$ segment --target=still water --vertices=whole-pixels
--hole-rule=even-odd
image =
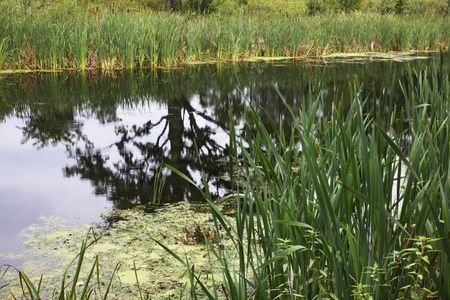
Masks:
[[[168,164],[181,171],[202,188],[202,169],[211,192],[217,199],[227,193],[228,183],[224,177],[227,165],[222,162],[228,153],[228,124],[233,121],[238,129],[242,127],[244,107],[251,105],[261,113],[265,111],[288,128],[292,121],[285,115],[286,109],[278,94],[277,88],[294,110],[300,109],[301,100],[310,90],[315,97],[323,97],[324,103],[317,117],[325,115],[331,108],[334,99],[348,99],[349,82],[369,86],[382,94],[392,82],[385,82],[383,74],[394,68],[400,81],[404,70],[410,66],[420,68],[431,63],[431,59],[418,59],[408,62],[382,61],[377,59],[363,62],[348,60],[341,62],[292,62],[252,63],[224,66],[209,65],[184,67],[180,69],[148,71],[128,71],[105,73],[36,73],[0,76],[0,253],[17,253],[23,249],[23,241],[18,235],[25,227],[39,222],[40,217],[61,216],[71,224],[96,223],[109,226],[111,222],[103,212],[105,208],[126,208],[138,204],[148,204],[153,202],[202,201],[201,192],[164,166]],[[401,92],[398,86],[391,92],[395,103],[402,104]],[[0,255],[0,264],[7,263],[18,265],[19,261]],[[323,86],[316,86],[316,76],[323,77]],[[160,196],[155,192],[165,179]]]

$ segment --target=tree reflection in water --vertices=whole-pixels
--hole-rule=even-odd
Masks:
[[[109,146],[116,150],[120,158],[111,163],[109,155],[96,148],[84,137],[85,147],[68,148],[70,157],[76,159],[77,164],[64,169],[64,174],[69,177],[74,176],[91,180],[96,195],[105,195],[119,207],[128,206],[131,200],[136,200],[143,205],[153,201],[153,190],[156,176],[163,163],[172,166],[186,175],[201,186],[201,169],[199,158],[203,163],[203,168],[210,187],[216,196],[223,195],[226,182],[218,179],[223,171],[218,168],[217,160],[227,155],[227,147],[217,142],[212,134],[213,127],[221,127],[213,119],[204,117],[192,107],[187,97],[183,95],[171,103],[167,109],[167,114],[162,116],[156,122],[148,121],[140,126],[134,125],[130,127],[119,125],[115,129],[118,140]],[[167,175],[163,191],[163,202],[190,201],[202,200],[201,193],[178,175],[163,167],[162,173]],[[194,139],[199,150],[197,156]]]
[[[155,177],[163,164],[172,165],[202,187],[202,168],[214,196],[222,196],[228,183],[218,178],[226,171],[218,166],[217,159],[228,156],[228,145],[227,125],[229,121],[229,107],[234,123],[242,126],[242,113],[246,105],[251,104],[260,113],[267,112],[275,120],[279,120],[289,136],[290,118],[286,117],[286,110],[275,89],[275,85],[295,112],[300,108],[310,90],[314,97],[325,100],[316,113],[316,117],[326,117],[336,99],[348,99],[349,79],[358,87],[364,82],[365,89],[360,92],[367,95],[382,93],[385,86],[383,75],[387,68],[393,68],[393,63],[373,62],[365,65],[347,64],[338,66],[339,73],[329,67],[322,74],[322,86],[316,86],[314,81],[318,68],[306,66],[299,61],[283,65],[279,63],[250,64],[217,68],[213,66],[197,66],[176,70],[98,74],[69,73],[16,75],[0,79],[0,122],[11,116],[23,120],[22,134],[24,143],[29,141],[39,148],[63,144],[66,148],[71,163],[63,169],[64,175],[90,181],[96,195],[104,195],[118,207],[125,207],[132,202],[147,203],[152,202]],[[162,196],[162,202],[202,200],[199,191],[177,175],[163,167],[162,173],[168,173]],[[140,124],[127,124],[121,121],[118,111],[126,109],[134,110],[159,106],[158,116],[149,118]],[[84,124],[94,119],[103,125],[114,124],[115,130],[106,147],[90,137],[92,133]],[[393,106],[401,100],[401,90],[396,88],[393,95]],[[425,64],[430,62],[419,61],[415,64]]]

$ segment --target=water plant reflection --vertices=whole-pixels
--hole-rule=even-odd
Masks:
[[[326,65],[322,68],[311,67],[311,63],[292,62],[252,63],[238,65],[202,66],[187,67],[180,70],[158,70],[145,73],[141,71],[136,72],[27,74],[3,77],[0,81],[0,121],[12,116],[23,120],[22,133],[24,143],[30,142],[40,149],[61,144],[65,146],[70,161],[64,169],[64,176],[76,176],[91,182],[96,195],[105,195],[118,207],[126,207],[132,200],[144,203],[152,202],[155,177],[163,162],[170,164],[201,185],[200,168],[195,151],[194,140],[198,145],[212,192],[217,196],[221,195],[228,183],[218,178],[222,171],[215,160],[228,154],[228,111],[230,107],[236,128],[243,128],[242,110],[250,103],[262,117],[262,122],[269,126],[269,120],[263,116],[266,112],[284,127],[288,136],[292,120],[286,117],[287,111],[274,90],[275,85],[294,111],[298,111],[303,94],[323,98],[316,112],[316,119],[329,116],[334,99],[347,99],[349,79],[357,85],[364,83],[365,89],[361,90],[362,96],[372,100],[368,94],[382,95],[384,91],[389,92],[389,111],[402,102],[401,91],[396,80],[387,82],[383,75],[390,69],[397,69],[398,79],[403,76],[402,65],[390,62],[374,61],[366,65],[356,64]],[[197,191],[165,169],[163,173],[168,172],[162,195],[162,202],[202,199]],[[408,63],[418,69],[429,62],[422,60]],[[317,72],[322,72],[319,86],[314,81]],[[342,105],[349,106],[344,100]]]

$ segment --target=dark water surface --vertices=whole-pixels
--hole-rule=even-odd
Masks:
[[[393,68],[397,70],[398,80],[402,79],[404,70],[410,66],[420,68],[431,63],[429,58],[402,63],[375,60],[362,63],[351,61],[333,64],[294,62],[251,63],[229,66],[190,66],[175,70],[129,71],[106,73],[42,73],[3,75],[0,80],[0,253],[18,253],[23,247],[23,240],[16,236],[28,225],[39,222],[39,217],[60,216],[75,224],[94,222],[106,223],[111,222],[99,213],[106,207],[125,208],[138,204],[147,204],[160,199],[154,196],[155,179],[159,173],[167,176],[161,197],[161,203],[184,201],[202,201],[201,194],[184,180],[164,167],[159,171],[163,163],[174,166],[202,187],[201,172],[203,167],[212,194],[217,198],[225,195],[229,183],[221,177],[226,171],[226,164],[221,163],[228,153],[228,125],[231,120],[227,111],[231,108],[233,122],[240,128],[243,122],[242,113],[246,105],[251,104],[259,111],[265,110],[276,119],[280,119],[286,129],[292,121],[285,114],[286,110],[277,93],[276,87],[295,111],[299,109],[300,99],[310,91],[317,97],[320,89],[315,83],[316,76],[323,76],[324,82],[320,95],[324,97],[325,103],[317,117],[328,114],[334,98],[348,99],[349,82],[370,85],[379,93],[387,92],[385,74]],[[401,90],[397,87],[392,94],[393,100],[401,106]],[[20,262],[0,256],[0,264]],[[195,143],[199,149],[200,165]]]

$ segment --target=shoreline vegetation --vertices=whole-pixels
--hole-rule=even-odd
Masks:
[[[55,1],[51,4],[39,1],[3,0],[0,4],[0,69],[16,71],[43,70],[104,70],[166,67],[205,61],[237,61],[258,57],[319,57],[335,53],[407,51],[442,51],[432,68],[408,70],[406,78],[400,79],[394,68],[386,73],[384,86],[378,90],[367,78],[347,79],[352,94],[345,100],[336,95],[330,114],[325,114],[321,85],[325,71],[318,66],[314,91],[309,81],[309,94],[303,97],[299,111],[289,110],[293,128],[285,128],[267,115],[270,124],[264,125],[261,117],[251,106],[244,110],[244,129],[239,132],[230,113],[230,172],[232,187],[236,181],[233,174],[245,174],[245,189],[238,185],[226,199],[235,201],[235,213],[231,216],[224,215],[212,200],[205,181],[204,196],[209,205],[215,234],[208,235],[200,229],[205,245],[204,257],[220,267],[212,269],[198,269],[187,253],[169,247],[164,240],[151,239],[183,266],[190,280],[180,288],[188,298],[268,299],[425,299],[450,297],[450,217],[449,213],[450,173],[449,65],[441,53],[448,50],[450,17],[443,10],[448,2],[429,2],[441,7],[436,10],[413,11],[417,0],[400,0],[364,3],[356,0],[337,1],[342,7],[327,6],[318,0],[309,0],[299,7],[281,8],[284,2],[268,10],[253,6],[245,0],[226,9],[217,4],[216,13],[195,5],[204,1],[186,0],[195,10],[183,10],[174,6],[170,12],[150,7],[144,9],[135,2],[113,6],[107,3]],[[63,275],[58,299],[74,299],[81,295],[106,299],[116,271],[105,271],[109,281],[99,282],[101,269],[97,260],[92,264],[85,285],[77,286],[88,237],[82,244],[74,275],[69,285]],[[19,294],[32,299],[40,299],[42,279],[29,280],[25,273],[19,273]],[[128,271],[142,300],[144,296],[135,261]],[[405,106],[399,107],[394,103],[393,88],[396,82],[401,84]],[[139,240],[139,231],[128,228],[129,239]],[[189,182],[194,183],[179,171],[171,169]],[[128,242],[119,246],[119,251],[129,246]],[[0,282],[0,291],[9,286]],[[0,279],[7,272],[0,269]],[[342,103],[351,100],[348,108]]]
[[[316,58],[338,53],[380,53],[414,51],[447,51],[450,38],[450,19],[444,11],[445,2],[436,4],[437,8],[423,8],[420,12],[402,13],[379,13],[385,0],[374,9],[367,4],[359,11],[330,10],[326,13],[312,13],[313,5],[304,2],[290,9],[280,2],[278,7],[270,8],[253,5],[226,5],[224,1],[210,14],[193,11],[170,11],[129,4],[128,8],[119,1],[118,8],[102,2],[69,2],[61,0],[53,2],[5,0],[0,3],[0,72],[48,71],[67,70],[101,70],[170,67],[191,63],[214,62],[233,62],[245,60],[283,58]]]
[[[301,297],[308,299],[445,299],[450,296],[450,251],[449,234],[450,156],[449,81],[450,69],[442,53],[433,66],[420,69],[409,68],[405,77],[400,77],[395,67],[386,72],[382,90],[365,77],[347,81],[352,90],[349,108],[344,105],[344,99],[337,95],[330,112],[326,113],[321,90],[325,69],[318,67],[315,78],[304,82],[310,86],[309,93],[299,100],[302,104],[296,113],[291,110],[292,128],[284,128],[267,114],[268,124],[264,125],[260,115],[250,107],[244,110],[244,129],[237,131],[230,113],[230,151],[229,172],[232,182],[237,182],[239,176],[244,175],[245,189],[237,183],[231,193],[218,202],[213,202],[205,182],[202,192],[209,205],[208,230],[184,230],[186,237],[200,237],[203,254],[200,264],[186,249],[172,246],[167,234],[157,235],[149,231],[156,215],[145,215],[144,225],[130,216],[131,226],[121,224],[111,234],[121,233],[121,241],[115,250],[120,253],[135,246],[150,261],[142,261],[133,256],[123,256],[120,260],[127,263],[127,282],[132,292],[144,299],[147,291],[144,286],[148,283],[145,271],[163,267],[170,258],[184,270],[184,282],[172,282],[180,291],[180,299],[294,299]],[[112,287],[116,284],[115,271],[94,261],[91,273],[75,270],[75,279],[62,279],[59,299],[78,299],[62,296],[87,291],[95,300],[97,292],[106,298],[108,282],[102,285],[99,277],[107,277]],[[21,286],[16,292],[34,300],[54,289],[52,285],[41,285],[42,279],[28,279],[24,273],[19,273]],[[398,80],[402,87],[404,106],[396,106],[392,90]],[[224,214],[219,207],[229,200],[236,207],[231,215]],[[160,254],[154,256],[154,242],[168,253],[162,261]],[[1,282],[3,272],[0,276],[0,292],[6,291],[10,284]],[[88,278],[78,287],[76,279],[83,275]],[[144,240],[152,240],[152,249],[140,243]],[[108,255],[108,251],[98,251],[99,259]],[[174,172],[193,184],[189,178],[172,168]],[[76,240],[64,245],[76,246]],[[313,85],[320,91],[314,94]],[[178,234],[183,229],[178,224]]]
[[[210,299],[218,299],[217,290],[222,287],[227,299],[446,299],[450,297],[450,255],[449,230],[450,158],[449,83],[450,68],[445,64],[442,53],[431,68],[408,69],[407,79],[401,82],[405,104],[401,107],[394,103],[392,95],[393,86],[398,79],[395,68],[386,73],[385,91],[380,93],[363,77],[360,82],[348,80],[352,88],[350,108],[344,108],[342,100],[337,97],[329,114],[324,114],[322,93],[310,93],[303,98],[299,111],[289,110],[293,125],[291,134],[267,114],[269,125],[264,125],[261,116],[251,106],[244,111],[245,129],[237,131],[230,113],[230,174],[245,174],[245,187],[235,186],[236,214],[231,217],[222,214],[205,190],[204,195],[210,206],[217,232],[222,228],[227,229],[227,236],[232,237],[233,247],[224,250],[209,243],[209,255],[222,264],[218,274],[195,272],[192,261],[168,250],[180,263],[184,261],[191,280],[191,298],[195,299],[204,294]],[[215,280],[214,276],[224,279],[225,283],[208,289],[205,283]],[[230,252],[239,254],[239,264],[233,264],[226,256]],[[319,87],[323,75],[318,68],[315,84]],[[280,91],[279,100],[287,104]],[[230,179],[237,183],[237,177]]]

